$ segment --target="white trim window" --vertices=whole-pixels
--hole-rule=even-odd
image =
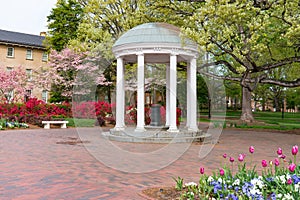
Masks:
[[[11,67],[6,67],[6,70],[9,74],[12,70],[13,72],[13,68]]]
[[[47,62],[48,60],[48,53],[47,52],[43,52],[42,59],[42,61]]]
[[[7,57],[12,58],[14,57],[14,48],[12,47],[7,47]]]
[[[32,69],[26,69],[27,81],[32,81]]]
[[[5,94],[6,99],[8,103],[11,103],[13,101],[14,95],[14,90],[11,90],[6,93]]]
[[[32,60],[33,58],[33,53],[32,49],[27,49],[26,52],[26,59],[28,60]]]
[[[43,90],[42,93],[42,99],[45,103],[49,103],[47,102],[48,100],[48,91],[47,90]]]

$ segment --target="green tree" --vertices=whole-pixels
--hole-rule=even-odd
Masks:
[[[77,29],[82,19],[83,15],[83,2],[79,3],[79,0],[58,0],[55,8],[52,9],[51,14],[47,18],[49,33],[50,35],[46,37],[46,42],[50,47],[50,48],[55,50],[60,51],[65,48],[70,40],[76,38],[77,34]]]
[[[270,71],[276,68],[289,68],[292,66],[300,70],[299,64],[300,60],[299,50],[300,12],[298,0],[267,0],[261,1],[239,0],[208,0],[202,1],[202,5],[195,12],[186,14],[185,24],[183,28],[184,32],[201,46],[205,47],[206,51],[210,53],[214,56],[214,62],[203,65],[203,67],[214,66],[220,66],[226,68],[232,72],[232,76],[218,75],[206,73],[211,76],[239,82],[242,87],[242,112],[241,119],[247,121],[254,121],[251,106],[251,92],[256,88],[259,83],[268,84],[275,84],[284,87],[295,87],[300,85],[300,77],[283,77],[277,78],[268,76]]]

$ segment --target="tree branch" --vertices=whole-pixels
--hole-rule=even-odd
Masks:
[[[212,66],[219,65],[223,65],[227,66],[230,70],[231,71],[236,74],[239,74],[236,70],[229,62],[222,60],[218,61],[208,63],[201,65],[200,69],[201,67],[201,69]]]
[[[298,55],[297,57],[293,57],[287,58],[280,60],[275,63],[271,64],[266,64],[259,67],[258,68],[258,72],[259,72],[272,69],[280,67],[286,65],[296,62],[300,62],[300,58]]]
[[[244,63],[235,55],[230,50],[226,49],[220,45],[214,40],[212,39],[214,38],[210,38],[210,40],[213,44],[217,45],[220,49],[228,54],[232,57],[241,65],[246,67]]]
[[[298,80],[292,81],[285,81],[279,80],[265,79],[261,80],[261,83],[266,84],[273,84],[278,85],[284,87],[296,87],[300,86],[300,78],[296,79]]]

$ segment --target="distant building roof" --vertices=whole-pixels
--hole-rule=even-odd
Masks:
[[[43,40],[46,38],[43,36],[35,35],[22,33],[9,31],[3,30],[0,29],[0,43],[4,43],[14,45],[28,46],[32,47],[41,48],[45,48],[45,46],[43,44]]]

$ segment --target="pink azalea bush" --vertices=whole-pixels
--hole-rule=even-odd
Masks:
[[[8,121],[15,120],[13,121],[25,122],[37,125],[42,126],[41,121],[46,120],[52,120],[56,118],[78,118],[95,119],[100,117],[104,120],[114,121],[114,117],[112,115],[112,107],[113,105],[103,101],[93,102],[87,102],[75,103],[71,104],[66,102],[59,104],[48,104],[43,101],[36,98],[30,98],[27,102],[23,103],[4,103],[0,104],[0,118],[6,119]]]
[[[125,123],[129,125],[135,125],[137,122],[137,110],[135,106],[131,105],[126,107],[125,119]],[[148,125],[151,123],[151,107],[145,107],[145,124]],[[161,120],[161,124],[165,124],[166,120],[166,108],[163,106],[160,107]],[[179,109],[178,107],[176,111],[177,119],[176,117],[176,122],[178,126],[180,125],[181,111],[180,107]]]
[[[261,160],[262,172],[257,171],[255,166],[248,169],[245,159],[248,155],[240,153],[238,159],[238,170],[235,174],[226,164],[215,172],[210,176],[204,173],[204,167],[200,167],[200,175],[199,184],[195,184],[191,187],[189,183],[185,184],[186,188],[182,192],[181,199],[221,199],[236,200],[240,199],[271,200],[279,199],[288,200],[296,200],[300,199],[300,164],[297,160],[298,152],[299,150],[297,145],[294,145],[291,150],[292,159],[288,160],[283,156],[283,151],[280,147],[275,154],[274,160],[269,161],[265,160]],[[234,157],[227,157],[227,153],[222,156],[230,166],[234,161]],[[254,148],[252,145],[249,149],[250,157],[254,154]],[[250,162],[250,167],[252,164],[252,159]]]

